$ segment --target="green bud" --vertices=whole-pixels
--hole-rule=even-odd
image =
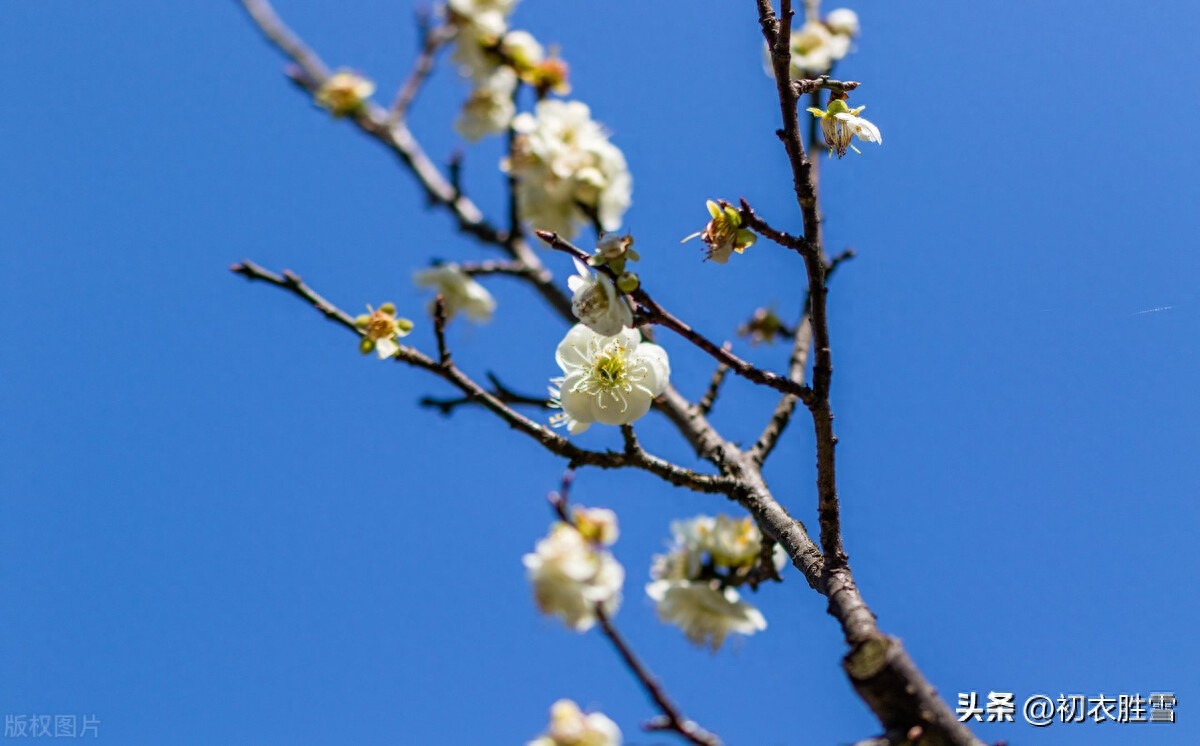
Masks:
[[[640,285],[639,279],[635,273],[631,272],[623,272],[618,278],[616,283],[618,288],[624,293],[631,293],[637,290]]]

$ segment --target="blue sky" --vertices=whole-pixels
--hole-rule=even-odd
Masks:
[[[358,355],[353,339],[289,297],[230,275],[227,266],[244,257],[297,272],[349,311],[390,299],[417,318],[425,301],[409,274],[430,260],[491,257],[424,208],[412,180],[373,143],[315,109],[282,78],[282,63],[231,3],[44,1],[6,4],[0,26],[0,162],[0,377],[0,575],[0,713],[94,715],[108,743],[513,744],[535,736],[559,696],[606,711],[637,745],[670,742],[636,732],[653,710],[598,634],[577,635],[536,614],[519,560],[550,523],[545,500],[563,465],[477,410],[444,419],[415,405],[444,384]],[[1192,38],[1200,13],[1195,4],[863,2],[860,48],[838,72],[865,83],[853,98],[882,129],[885,145],[822,166],[828,244],[860,253],[834,277],[830,300],[846,546],[865,598],[941,691],[1107,694],[1175,691],[1180,701],[1176,725],[981,726],[980,737],[1018,744],[1176,744],[1197,742],[1196,554],[1200,268],[1195,235],[1199,67]],[[745,197],[776,224],[799,230],[751,1],[689,2],[682,13],[654,3],[523,0],[514,23],[564,47],[576,90],[629,158],[635,202],[626,219],[643,257],[641,276],[659,299],[713,337],[726,338],[757,305],[798,306],[804,274],[795,257],[764,242],[724,266],[701,262],[699,245],[678,242],[705,223],[704,199]],[[687,712],[734,744],[848,743],[875,733],[875,723],[839,673],[842,642],[824,603],[796,574],[754,596],[771,627],[713,657],[658,622],[640,587],[673,519],[737,507],[659,484],[644,474],[580,472],[575,499],[617,509],[623,526],[616,553],[629,572],[619,624]],[[366,70],[386,98],[407,73],[416,45],[409,4],[280,2],[277,9],[331,63]],[[461,365],[541,392],[563,329],[517,284],[494,281],[501,309],[489,327],[453,326],[449,336]],[[798,420],[769,464],[770,486],[796,516],[815,524],[811,432]],[[449,126],[467,88],[442,68],[417,103],[412,126],[430,153],[441,159],[462,146]],[[733,381],[712,418],[729,437],[754,439],[774,397]],[[466,188],[493,215],[503,204],[495,143],[467,150]],[[697,398],[712,364],[668,334],[674,384]],[[689,465],[693,455],[654,414],[639,424],[643,444]],[[782,367],[785,350],[737,348],[761,364]],[[579,438],[591,448],[616,444],[617,433],[598,426]],[[431,350],[432,331],[423,323],[411,339]]]

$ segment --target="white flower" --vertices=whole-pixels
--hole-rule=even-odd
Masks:
[[[860,32],[860,25],[858,16],[856,12],[847,8],[838,8],[829,12],[824,19],[825,26],[834,34],[852,38],[858,36]]]
[[[313,95],[317,104],[328,110],[335,118],[354,114],[362,108],[375,90],[375,84],[357,73],[347,70],[339,70],[328,78]]]
[[[355,326],[362,333],[359,348],[363,355],[375,350],[381,360],[393,357],[401,350],[396,340],[409,334],[415,326],[409,319],[396,317],[396,309],[393,303],[384,303],[377,310],[367,306],[368,314],[359,315],[354,322]]]
[[[551,720],[546,734],[528,743],[527,746],[622,746],[622,734],[616,724],[601,713],[593,713],[585,715],[573,701],[564,699],[556,702],[551,709]]]
[[[461,310],[472,320],[478,322],[486,322],[490,320],[496,306],[495,301],[489,292],[478,282],[463,272],[457,264],[447,263],[414,273],[414,282],[419,286],[432,288],[443,297],[444,308],[448,319]]]
[[[741,216],[737,209],[727,203],[719,203],[707,199],[706,206],[712,219],[707,223],[703,231],[692,234],[682,239],[681,244],[699,236],[707,247],[707,259],[719,264],[727,263],[733,252],[742,253],[756,242],[757,236],[751,231],[743,227]]]
[[[513,65],[519,71],[527,71],[541,64],[545,58],[544,48],[531,33],[521,30],[515,30],[505,34],[500,43],[500,51]]]
[[[790,41],[792,78],[809,78],[829,72],[834,61],[844,56],[848,50],[848,41],[839,41],[823,24],[811,21],[792,33]]]
[[[740,520],[724,515],[718,515],[708,536],[707,548],[717,565],[727,567],[753,567],[756,563],[762,547],[760,531],[754,521],[748,516]]]
[[[690,641],[697,645],[707,645],[714,651],[718,650],[730,633],[749,635],[766,628],[765,618],[755,607],[739,600],[737,592],[733,588],[718,589],[708,583],[683,580],[657,580],[646,585],[647,594],[656,602],[658,616],[663,621],[680,627]]]
[[[638,331],[628,328],[613,336],[601,336],[583,324],[576,324],[567,334],[556,350],[556,360],[565,375],[551,381],[558,386],[550,392],[563,412],[551,419],[554,425],[566,425],[571,434],[581,433],[595,422],[611,425],[629,424],[647,413],[653,399],[665,390],[669,382],[670,368],[666,351],[654,344],[641,341]]]
[[[843,99],[831,100],[826,110],[810,107],[806,110],[820,119],[822,134],[831,154],[836,153],[839,158],[843,157],[847,149],[851,149],[860,154],[859,150],[851,144],[852,138],[856,135],[860,140],[882,144],[882,139],[878,127],[869,121],[858,116],[865,106],[850,109]]]
[[[619,536],[619,530],[616,515],[611,509],[575,507],[572,512],[572,520],[576,528],[585,539],[601,546],[609,546],[615,543]]]
[[[503,35],[507,28],[507,19],[515,6],[517,0],[449,0],[447,4],[451,20],[460,30],[468,30],[477,35],[498,38]]]
[[[485,81],[500,66],[501,58],[493,51],[507,30],[508,18],[517,0],[448,0],[449,23],[456,28],[455,44],[452,59],[459,67],[460,74],[478,83]]]
[[[605,336],[613,336],[619,333],[623,328],[632,326],[632,312],[628,303],[617,289],[613,281],[603,272],[599,272],[594,276],[583,262],[576,259],[575,264],[578,274],[568,278],[568,285],[574,294],[572,300],[572,311],[580,321],[598,334]]]
[[[589,221],[588,214],[579,207],[580,202],[595,213],[603,230],[615,230],[630,203],[632,182],[624,156],[609,140],[603,128],[591,119],[589,107],[578,101],[543,100],[536,105],[535,114],[521,113],[514,118],[512,125],[518,135],[512,157],[503,164],[503,168],[518,179],[518,200],[522,218],[538,229],[552,231],[569,238],[575,235],[579,226]]]
[[[560,616],[567,625],[578,631],[585,631],[595,624],[598,603],[609,614],[614,614],[620,604],[624,570],[611,553],[597,548],[574,527],[560,522],[552,526],[549,535],[538,542],[534,553],[526,554],[523,561],[534,590],[535,600],[541,612]]]
[[[499,67],[473,90],[465,103],[454,126],[456,131],[469,141],[475,142],[490,134],[500,133],[506,130],[516,111],[513,95],[518,82],[516,74],[510,67]]]

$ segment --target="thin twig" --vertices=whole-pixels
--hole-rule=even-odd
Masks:
[[[530,406],[542,409],[550,409],[554,408],[550,400],[543,397],[538,397],[521,394],[504,385],[494,373],[489,372],[484,375],[491,385],[489,392],[497,399],[507,404],[522,406]],[[480,402],[470,397],[437,398],[425,396],[419,400],[420,406],[437,409],[444,415],[450,415],[461,406],[479,405]]]
[[[706,416],[710,413],[715,403],[721,387],[730,369],[728,365],[719,362],[711,378],[707,389],[697,405],[697,411]],[[731,342],[725,342],[721,347],[727,351],[731,351],[732,347]]]
[[[446,342],[445,331],[447,320],[445,301],[443,295],[439,294],[434,298],[433,309],[434,328],[440,364],[447,368],[451,363],[451,355]]]
[[[438,51],[450,40],[454,37],[454,30],[447,26],[434,26],[430,11],[426,9],[418,9],[416,16],[420,47],[420,51],[412,71],[406,81],[398,90],[388,115],[388,124],[394,125],[404,119],[426,80],[433,71]]]
[[[531,269],[519,261],[495,260],[487,260],[478,262],[463,262],[458,265],[460,270],[468,276],[505,275],[515,276],[524,279],[530,279]]]
[[[771,418],[751,450],[752,456],[761,464],[766,461],[792,417],[797,401],[796,397],[785,394],[776,405]],[[811,295],[806,293],[800,319],[793,334],[793,345],[788,368],[790,378],[798,382],[803,382],[812,339],[812,328],[809,310]],[[827,282],[841,263],[856,256],[853,249],[846,249],[831,260],[828,265],[826,275]]]
[[[602,606],[598,604],[596,608],[596,615],[601,629],[616,650],[629,671],[633,674],[647,694],[661,711],[663,716],[645,725],[647,730],[668,731],[676,733],[689,742],[698,746],[720,746],[721,742],[716,736],[706,731],[693,721],[685,717],[676,705],[672,702],[659,682],[635,655],[629,645],[618,631]]]
[[[803,95],[822,90],[827,90],[839,94],[846,93],[859,87],[860,83],[856,81],[840,81],[830,79],[828,75],[821,75],[814,79],[804,79],[792,81],[792,85],[797,95]]]

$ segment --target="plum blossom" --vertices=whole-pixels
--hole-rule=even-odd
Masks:
[[[618,727],[611,719],[600,713],[584,714],[575,702],[564,699],[555,702],[551,709],[551,718],[547,732],[535,740],[528,742],[527,746],[622,746],[622,734]]]
[[[580,226],[590,222],[590,213],[594,215],[604,230],[616,230],[631,200],[632,181],[623,153],[612,144],[603,128],[593,120],[587,105],[577,101],[542,100],[536,106],[535,113],[522,112],[513,119],[512,126],[517,133],[512,156],[504,162],[503,168],[518,180],[517,196],[522,219],[539,229],[555,232],[567,238],[574,237]]]
[[[317,90],[314,95],[316,103],[327,110],[335,117],[343,117],[357,113],[375,91],[375,83],[350,70],[339,70],[328,78]]]
[[[452,59],[458,66],[461,74],[477,83],[483,83],[500,65],[501,57],[493,52],[508,28],[508,17],[516,4],[516,0],[449,0],[447,5],[448,23],[456,29],[455,44]]]
[[[568,278],[568,285],[573,293],[572,304],[572,311],[579,320],[595,332],[603,336],[614,336],[626,327],[632,326],[632,312],[628,303],[616,287],[612,279],[602,271],[593,275],[586,264],[576,259],[575,266],[578,274]]]
[[[619,425],[631,423],[647,413],[654,398],[663,393],[669,383],[670,369],[666,351],[657,345],[641,341],[638,330],[626,328],[613,336],[602,336],[582,323],[571,328],[556,350],[556,360],[565,375],[551,380],[551,399],[563,411],[550,420],[556,426],[566,426],[571,434],[583,433],[592,423]]]
[[[414,273],[414,282],[419,286],[435,289],[442,297],[447,318],[451,318],[461,310],[472,321],[481,323],[489,321],[497,304],[486,288],[467,274],[456,263],[445,263]],[[432,314],[433,303],[430,308]]]
[[[657,612],[661,620],[679,627],[693,644],[710,647],[715,653],[730,633],[751,635],[766,628],[765,618],[755,607],[740,600],[737,592],[732,588],[721,588],[709,583],[661,580],[647,584],[647,594],[657,603]]]
[[[620,605],[624,570],[611,553],[601,548],[601,543],[590,541],[579,528],[559,521],[551,527],[549,535],[538,541],[534,552],[525,555],[523,559],[539,611],[561,617],[565,624],[577,631],[586,631],[595,624],[598,604],[608,614],[614,614]],[[615,538],[615,521],[607,537]],[[601,537],[606,529],[600,527]]]
[[[838,8],[829,12],[824,19],[823,22],[830,32],[836,35],[851,38],[857,37],[860,32],[860,25],[858,16],[856,12],[847,8]]]
[[[706,225],[704,230],[685,237],[681,244],[699,236],[707,247],[706,258],[718,264],[726,264],[733,252],[741,253],[756,242],[757,236],[751,231],[742,227],[742,219],[738,210],[727,203],[719,203],[708,199],[706,206],[712,219]]]
[[[686,521],[676,521],[671,524],[673,543],[669,551],[654,558],[651,569],[652,582],[646,586],[646,592],[656,603],[659,619],[680,628],[692,643],[718,650],[729,634],[751,635],[766,628],[766,620],[754,606],[742,600],[732,585],[758,565],[762,551],[762,534],[751,518],[736,519],[723,515],[715,517],[702,515]],[[782,568],[786,555],[777,544],[771,557],[776,571]]]
[[[509,67],[499,67],[487,78],[473,89],[464,105],[454,125],[456,131],[470,142],[476,142],[488,135],[500,133],[506,131],[516,111],[513,95],[518,82],[516,73]]]
[[[855,135],[862,141],[882,144],[881,134],[877,126],[864,118],[857,116],[866,106],[850,109],[843,99],[830,100],[826,110],[810,107],[806,109],[820,120],[823,137],[831,155],[836,153],[839,159],[843,156],[848,148],[861,155],[859,150],[851,144]]]
[[[396,307],[391,303],[384,303],[377,310],[367,306],[368,314],[359,315],[355,320],[355,325],[362,333],[359,351],[365,354],[375,351],[381,360],[396,356],[400,349],[397,339],[408,335],[415,326],[410,320],[396,317]]]

